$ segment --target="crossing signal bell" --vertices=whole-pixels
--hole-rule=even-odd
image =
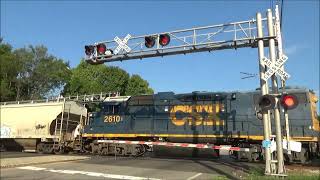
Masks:
[[[289,110],[293,109],[297,107],[299,102],[298,103],[298,99],[297,96],[296,96],[292,94],[286,94],[281,97],[281,101],[280,101],[283,108],[287,110]]]

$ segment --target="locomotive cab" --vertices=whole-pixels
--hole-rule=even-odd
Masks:
[[[117,123],[121,121],[121,116],[122,116],[124,111],[122,110],[124,107],[124,103],[116,102],[105,102],[107,103],[103,103],[101,108],[102,108],[100,115],[103,116],[104,120],[104,122],[115,123]]]

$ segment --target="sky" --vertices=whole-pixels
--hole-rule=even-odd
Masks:
[[[104,40],[111,40],[116,36],[123,37],[128,34],[135,35],[141,35],[194,27],[249,20],[255,18],[257,12],[261,12],[265,18],[267,9],[278,1],[263,0],[259,1],[248,0],[228,1],[120,1],[5,1],[1,0],[1,37],[15,48],[25,47],[29,45],[45,45],[48,49],[49,53],[70,62],[70,67],[76,67],[84,56],[84,45]],[[258,50],[254,48],[242,48],[235,50],[227,50],[161,57],[150,58],[142,60],[127,61],[108,63],[107,65],[117,66],[132,74],[137,74],[149,82],[150,86],[157,92],[172,91],[178,93],[186,93],[194,91],[243,91],[256,89],[259,85],[259,77],[244,79],[240,72],[258,73]],[[319,96],[319,0],[284,0],[282,29],[285,54],[289,57],[285,69],[292,76],[286,83],[290,86],[301,86],[315,90]]]

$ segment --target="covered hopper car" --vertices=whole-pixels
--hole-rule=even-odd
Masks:
[[[1,123],[0,130],[1,133],[0,138],[0,146],[2,150],[14,150],[35,151],[47,153],[58,152],[63,152],[67,146],[67,148],[74,148],[74,138],[75,130],[79,129],[79,124],[86,119],[87,113],[87,109],[82,106],[84,105],[71,101],[66,101],[62,99],[49,101],[47,100],[15,102],[7,102],[1,103],[0,110],[1,110],[0,123]]]

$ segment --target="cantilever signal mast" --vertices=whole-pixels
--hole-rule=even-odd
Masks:
[[[275,45],[281,46],[282,42],[280,28],[278,5],[276,5],[275,14],[274,18],[270,9],[268,9],[267,18],[262,18],[261,13],[257,13],[256,19],[223,24],[213,25],[173,31],[137,36],[132,36],[128,33],[123,39],[116,36],[113,40],[97,42],[93,44],[85,46],[86,62],[93,64],[101,64],[107,62],[120,61],[172,55],[192,53],[229,49],[246,48],[244,47],[258,48],[259,56],[259,68],[261,95],[265,95],[269,94],[268,81],[272,77],[273,92],[278,93],[277,78],[280,77],[284,81],[291,76],[284,71],[284,65],[288,58],[282,52],[282,48],[275,49]],[[266,161],[265,172],[266,175],[272,175],[285,176],[285,173],[282,153],[277,153],[277,160],[272,160],[272,153],[270,147],[271,128],[270,113],[263,112],[262,116],[264,129],[264,137],[263,146],[265,150],[265,157]],[[280,120],[280,116],[275,116],[277,151],[282,152],[282,142]],[[265,57],[264,50],[265,46],[269,47],[269,59]],[[275,107],[273,111],[278,112],[278,107]],[[264,32],[268,32],[268,36],[264,35]],[[276,33],[273,32],[276,28]]]
[[[91,64],[99,64],[107,62],[128,60],[162,56],[192,53],[207,51],[211,51],[227,49],[234,49],[246,47],[257,47],[257,40],[260,39],[256,37],[257,32],[256,19],[251,20],[222,24],[199,27],[166,32],[136,36],[127,35],[123,40],[116,36],[113,40],[97,42],[91,45],[86,46],[86,54],[85,61]],[[267,18],[262,19],[264,28],[267,27]],[[267,43],[267,39],[274,38],[266,36],[262,39]]]

